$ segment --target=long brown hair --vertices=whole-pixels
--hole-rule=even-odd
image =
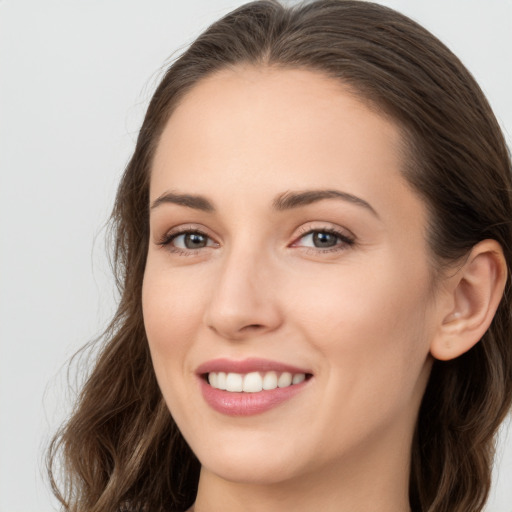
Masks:
[[[163,128],[181,98],[205,76],[227,67],[243,64],[317,70],[350,86],[361,98],[397,122],[403,131],[407,150],[405,177],[426,203],[430,213],[429,240],[435,269],[462,256],[483,239],[496,239],[503,248],[510,276],[512,261],[512,175],[510,159],[500,128],[481,90],[464,66],[441,42],[409,18],[377,4],[350,0],[319,0],[288,8],[274,1],[258,1],[244,5],[212,25],[170,66],[150,102],[133,155],[120,184],[112,216],[115,270],[121,299],[118,310],[105,334],[104,343],[70,418],[53,440],[48,453],[48,467],[53,490],[67,512],[106,512],[122,510],[157,512],[188,508],[195,500],[200,464],[184,441],[163,400],[153,372],[142,317],[141,292],[148,242],[148,186],[153,155]],[[512,397],[512,344],[511,285],[509,276],[504,296],[489,330],[474,348],[451,362],[435,362],[419,414],[413,445],[409,494],[412,510],[424,512],[480,512],[488,495],[496,431],[510,408]],[[63,488],[59,490],[55,467],[57,460],[62,460]]]

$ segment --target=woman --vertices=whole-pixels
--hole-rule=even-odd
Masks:
[[[246,4],[213,25],[170,67],[150,102],[134,153],[120,185],[113,215],[121,301],[100,355],[71,418],[53,442],[50,461],[62,450],[67,486],[63,494],[53,487],[67,511],[273,510],[469,512],[482,510],[489,490],[493,440],[512,400],[511,288],[512,236],[511,162],[500,129],[480,89],[459,61],[434,37],[409,19],[377,4],[326,0],[289,8],[267,1]]]

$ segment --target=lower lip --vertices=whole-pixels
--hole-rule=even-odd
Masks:
[[[211,408],[220,413],[231,416],[249,416],[263,413],[275,407],[288,400],[298,393],[303,390],[309,379],[297,384],[282,388],[278,388],[271,390],[265,390],[256,393],[238,392],[230,392],[214,388],[207,383],[204,378],[200,378],[201,384],[201,389],[204,399]]]

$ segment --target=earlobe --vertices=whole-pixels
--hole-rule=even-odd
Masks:
[[[473,247],[465,263],[453,277],[449,278],[450,282],[448,289],[450,306],[448,311],[441,312],[441,321],[436,334],[431,343],[430,351],[433,357],[440,360],[448,360],[456,358],[470,349],[480,340],[491,324],[503,294],[507,277],[507,268],[501,245],[496,240],[484,240]]]

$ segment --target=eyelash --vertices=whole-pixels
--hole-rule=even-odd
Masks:
[[[165,234],[162,239],[158,241],[158,245],[165,248],[171,252],[179,255],[180,256],[192,256],[197,254],[200,250],[205,248],[193,249],[183,249],[172,245],[173,241],[180,236],[185,235],[191,235],[195,234],[206,238],[212,240],[207,234],[202,231],[198,229],[189,228]]]
[[[297,241],[315,233],[320,233],[333,235],[338,238],[338,242],[335,246],[327,248],[311,247],[305,247],[308,253],[320,254],[338,252],[345,250],[355,244],[355,239],[342,232],[332,228],[315,228],[313,229],[304,229],[299,237],[292,245],[296,246]]]
[[[321,233],[333,235],[337,237],[339,242],[335,246],[327,248],[309,247],[304,247],[308,253],[320,254],[338,252],[345,250],[355,244],[355,239],[338,230],[331,228],[317,228],[313,229],[304,229],[301,234],[291,246],[300,247],[297,242],[310,235],[317,233]],[[172,245],[173,241],[180,236],[185,235],[191,235],[195,234],[206,238],[212,241],[212,238],[202,231],[197,229],[189,229],[191,228],[165,234],[157,243],[159,246],[164,247],[171,252],[180,256],[193,256],[203,249],[212,246],[207,246],[196,249],[183,249]]]

